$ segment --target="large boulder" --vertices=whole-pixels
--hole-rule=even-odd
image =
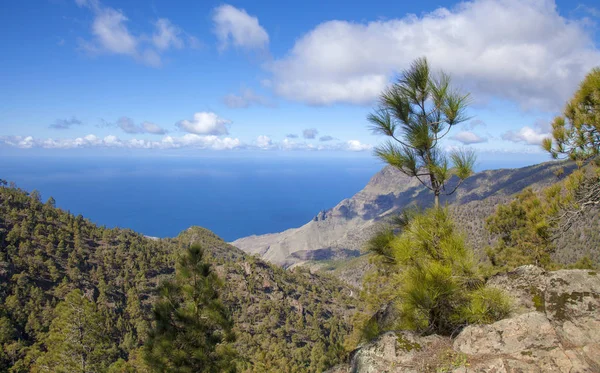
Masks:
[[[597,272],[586,270],[564,270],[548,272],[534,266],[522,266],[511,272],[496,276],[488,281],[488,285],[502,289],[514,298],[514,310],[511,317],[489,325],[469,325],[453,341],[437,336],[424,337],[405,332],[385,334],[355,351],[348,365],[337,367],[332,372],[340,373],[395,372],[417,372],[436,371],[460,373],[483,372],[507,373],[512,372],[600,372],[600,277]]]

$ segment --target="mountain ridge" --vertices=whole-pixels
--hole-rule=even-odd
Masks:
[[[300,227],[288,229],[282,232],[250,236],[235,240],[231,244],[250,254],[256,254],[268,261],[286,267],[298,265],[308,260],[323,260],[359,256],[363,244],[377,228],[377,223],[409,206],[427,207],[431,205],[431,193],[414,178],[408,177],[393,167],[387,166],[372,177],[365,187],[353,196],[339,202],[336,206],[320,212],[310,221]],[[464,181],[452,196],[442,197],[441,202],[449,205],[460,214],[468,214],[468,211],[461,211],[460,206],[481,201],[494,202],[493,206],[506,201],[508,197],[528,187],[539,189],[558,181],[557,170],[564,169],[563,176],[571,172],[575,167],[572,163],[558,162],[546,162],[540,164],[514,169],[487,170],[476,173]],[[485,208],[488,215],[493,209]],[[449,184],[457,182],[454,178]]]

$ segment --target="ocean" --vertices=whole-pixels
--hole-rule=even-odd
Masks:
[[[227,241],[250,235],[277,232],[306,223],[320,211],[335,206],[341,199],[350,197],[363,188],[373,174],[381,168],[381,164],[371,157],[336,157],[323,159],[315,157],[156,157],[139,157],[119,158],[105,157],[4,157],[0,163],[0,178],[15,182],[19,187],[29,191],[38,190],[44,201],[51,196],[56,200],[58,207],[83,216],[100,225],[129,228],[149,236],[160,237],[172,237],[193,224],[209,229]]]
[[[39,190],[44,201],[51,196],[55,198],[58,207],[83,216],[95,223],[112,227],[130,228],[145,235],[157,237],[172,237],[194,224],[209,229],[227,241],[255,234],[272,233],[303,225],[321,211],[333,207],[340,201],[351,196],[362,189],[373,175],[384,166],[372,156],[363,153],[355,155],[287,154],[265,152],[258,154],[231,153],[227,155],[203,156],[99,156],[2,156],[0,162],[0,179],[12,181],[25,190]],[[503,159],[489,158],[478,165],[478,169],[521,166],[536,163],[538,159]]]

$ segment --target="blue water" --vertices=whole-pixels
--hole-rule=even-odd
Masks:
[[[320,211],[335,206],[341,199],[349,197],[363,188],[373,174],[382,166],[371,157],[318,158],[314,157],[260,157],[248,158],[236,157],[196,158],[174,157],[151,158],[143,157],[124,158],[56,157],[51,158],[33,157],[3,157],[0,163],[0,178],[15,182],[18,186],[29,191],[37,189],[45,200],[52,195],[57,202],[57,206],[83,216],[100,225],[129,228],[150,236],[172,237],[193,224],[210,229],[227,241],[250,235],[276,232],[305,224]]]
[[[333,207],[342,199],[350,197],[363,188],[374,174],[381,169],[382,164],[369,154],[336,156],[316,154],[288,155],[272,152],[259,154],[227,153],[220,155],[199,157],[169,156],[154,157],[129,155],[90,157],[77,154],[48,157],[15,155],[0,157],[0,178],[15,182],[18,186],[29,191],[37,189],[45,200],[52,195],[57,202],[57,206],[83,216],[100,225],[129,228],[150,236],[172,237],[193,224],[210,229],[228,242],[247,235],[277,232],[305,224],[320,211]],[[525,166],[547,160],[545,155],[531,157],[481,154],[477,169]]]

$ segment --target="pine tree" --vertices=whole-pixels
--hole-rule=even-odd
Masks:
[[[111,356],[111,347],[104,329],[105,324],[94,303],[86,298],[80,290],[76,289],[67,294],[66,299],[57,306],[55,312],[56,316],[51,323],[49,332],[45,342],[47,350],[36,362],[32,370],[36,372],[77,373],[94,373],[106,371],[109,362],[113,360]]]
[[[450,160],[441,148],[440,142],[454,126],[467,120],[465,112],[469,99],[469,95],[464,95],[450,86],[450,76],[442,72],[438,75],[433,74],[426,59],[421,57],[413,62],[410,68],[403,72],[397,82],[393,84],[381,94],[379,108],[367,117],[375,133],[386,135],[390,139],[387,143],[374,149],[376,156],[408,176],[415,177],[427,188],[433,192],[435,206],[439,207],[439,195],[451,195],[464,179],[471,175],[475,161],[475,154],[471,151],[455,151],[450,154]],[[447,188],[447,183],[454,174],[460,181],[452,188]]]
[[[175,281],[163,283],[160,289],[160,298],[154,306],[154,325],[145,346],[147,364],[157,372],[207,372],[221,372],[234,371],[234,354],[227,342],[233,341],[232,324],[227,311],[219,299],[218,289],[220,282],[208,263],[204,262],[202,249],[198,246],[193,246],[179,259]]]
[[[385,255],[384,261],[375,262],[385,267],[390,288],[385,290],[400,302],[395,303],[400,315],[394,328],[417,330],[424,333],[453,334],[466,324],[473,322],[493,322],[506,316],[509,310],[509,303],[506,297],[499,291],[485,287],[475,262],[472,250],[466,246],[464,238],[457,230],[446,209],[435,208],[413,216],[406,223],[401,233],[388,240],[372,240],[370,250],[377,256]],[[365,320],[364,327],[366,332],[381,332],[378,325]],[[386,249],[374,248],[380,244],[384,244]]]
[[[563,116],[557,116],[552,124],[552,137],[544,140],[543,145],[544,149],[550,153],[554,159],[565,157],[581,163],[600,154],[600,68],[594,68],[580,84],[579,89],[566,105]]]

